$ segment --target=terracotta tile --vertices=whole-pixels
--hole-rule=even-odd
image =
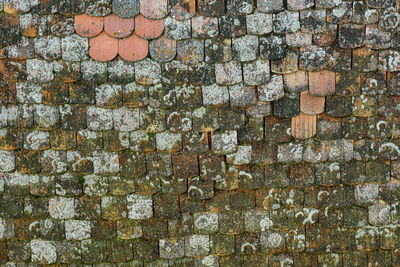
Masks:
[[[171,16],[178,20],[185,20],[190,18],[194,16],[196,11],[196,4],[195,0],[170,0],[171,10],[170,12]]]
[[[285,89],[286,89],[292,92],[298,92],[307,91],[308,89],[308,73],[305,71],[298,70],[300,71],[284,75],[284,83]]]
[[[176,52],[176,40],[173,40],[169,39],[164,35],[157,39],[150,42],[149,48],[150,50],[150,54],[153,59],[160,62],[166,62],[170,61],[175,58]]]
[[[104,18],[104,31],[110,36],[116,38],[121,38],[129,36],[133,31],[134,29],[134,18],[126,19],[120,18],[113,14]]]
[[[108,61],[113,59],[118,53],[118,40],[113,38],[109,36],[105,33],[104,32],[99,35],[95,37],[90,39],[89,43],[90,47],[89,50],[89,54],[94,60],[101,61]]]
[[[325,97],[315,96],[308,94],[308,92],[302,92],[300,95],[300,111],[309,115],[315,115],[324,112],[325,102]]]
[[[140,37],[133,33],[130,37],[123,39],[119,40],[119,48],[118,48],[120,56],[124,59],[130,61],[138,61],[143,59],[147,56],[148,52],[148,41],[144,39],[140,38]]]
[[[324,70],[320,71],[314,72],[309,72],[309,93],[310,95],[319,96],[324,96],[333,94],[335,91],[335,73],[330,71]]]
[[[151,19],[160,19],[166,17],[168,14],[168,0],[141,0],[140,3],[140,13],[144,16]]]
[[[75,29],[77,34],[84,37],[93,37],[99,34],[103,30],[104,18],[102,17],[95,17],[89,16],[85,14],[80,14],[82,15],[75,15]]]
[[[141,15],[139,15],[135,17],[135,34],[145,39],[154,39],[158,37],[163,33],[164,25],[164,21],[163,19],[157,20],[152,20],[148,19]]]
[[[315,135],[316,133],[316,115],[308,115],[304,113],[300,112],[299,116],[293,117],[292,118],[292,125],[291,123],[292,136],[298,139],[304,139],[309,138]]]

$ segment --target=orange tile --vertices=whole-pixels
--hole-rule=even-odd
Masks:
[[[307,91],[308,89],[308,76],[306,71],[298,70],[296,72],[284,75],[284,84],[286,89],[292,92],[296,92]]]
[[[144,16],[151,19],[160,19],[166,17],[168,14],[168,0],[141,0],[140,3],[140,13]]]
[[[89,54],[94,60],[101,61],[108,61],[113,59],[118,53],[118,40],[111,37],[106,34],[107,33],[102,32],[101,34],[95,37],[90,39],[89,43],[90,47],[89,50]]]
[[[316,96],[321,96],[332,95],[335,91],[335,72],[330,71],[326,70],[322,70],[322,71],[313,72],[309,72],[309,94]]]
[[[185,20],[190,18],[194,16],[196,11],[196,1],[194,0],[170,0],[171,8],[171,16],[178,20]]]
[[[128,36],[133,32],[135,24],[134,19],[135,18],[126,19],[120,18],[113,14],[104,18],[104,31],[110,36],[116,38],[123,38]]]
[[[298,139],[306,139],[311,137],[315,135],[316,133],[316,120],[317,116],[315,115],[310,115],[300,112],[301,113],[297,116],[292,118],[291,126],[292,136]]]
[[[95,17],[89,16],[85,14],[80,14],[82,15],[75,15],[75,25],[76,33],[84,37],[93,37],[99,34],[103,30],[104,18],[102,17]]]
[[[135,17],[135,34],[145,39],[154,39],[158,37],[163,33],[164,25],[164,21],[163,19],[157,20],[152,20],[148,19],[141,15],[139,15]]]
[[[134,33],[129,37],[124,39],[119,40],[119,55],[124,59],[128,61],[138,61],[143,59],[147,56],[148,52],[148,41],[138,36]]]
[[[176,41],[174,40],[169,39],[164,35],[157,39],[150,42],[149,48],[150,50],[150,54],[153,59],[160,62],[166,62],[170,61],[175,57],[176,53]]]
[[[310,95],[308,92],[302,92],[300,95],[300,111],[309,115],[314,115],[322,113],[324,111],[325,103],[325,97],[315,96]]]

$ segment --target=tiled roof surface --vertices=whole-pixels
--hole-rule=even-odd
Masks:
[[[400,266],[400,17],[398,1],[387,0],[88,0],[0,0],[0,267],[49,265],[96,266]]]

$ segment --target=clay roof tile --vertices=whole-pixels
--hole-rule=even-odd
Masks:
[[[128,61],[138,61],[143,59],[147,56],[148,52],[148,41],[138,36],[134,33],[129,37],[124,39],[119,40],[119,48],[118,48],[120,56],[124,59]]]
[[[299,116],[292,117],[291,129],[292,131],[292,136],[298,139],[306,139],[311,137],[315,135],[316,133],[316,115],[310,115],[300,112]]]
[[[135,22],[134,18],[126,19],[120,18],[113,14],[104,18],[104,31],[110,36],[116,38],[123,38],[129,36],[133,32],[135,24]]]
[[[300,111],[309,115],[314,115],[322,113],[324,111],[325,103],[325,97],[315,96],[310,95],[308,92],[302,92],[300,95]]]
[[[321,96],[332,95],[335,91],[335,72],[330,71],[326,70],[321,70],[323,71],[309,72],[309,94],[312,95],[317,96]]]
[[[108,61],[113,59],[118,53],[118,40],[111,37],[106,34],[107,33],[102,32],[101,34],[95,37],[90,39],[89,44],[90,45],[89,52],[90,57],[98,61]]]
[[[163,19],[159,20],[151,20],[141,15],[137,15],[135,19],[135,24],[136,26],[135,31],[136,35],[137,35],[145,39],[153,39],[158,37],[163,33],[164,25],[164,21]]]
[[[76,33],[83,37],[93,37],[97,35],[102,32],[104,23],[104,18],[102,17],[95,17],[89,16],[86,14],[83,14],[79,15],[75,15],[75,27]]]

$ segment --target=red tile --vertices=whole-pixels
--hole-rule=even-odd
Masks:
[[[84,37],[93,37],[99,34],[103,30],[104,18],[102,17],[94,17],[83,14],[81,15],[75,15],[75,29],[77,34]]]
[[[166,62],[170,61],[175,58],[176,52],[176,41],[174,40],[169,39],[164,35],[157,39],[150,42],[149,48],[151,57],[155,60],[161,62]]]
[[[108,61],[113,59],[118,53],[118,40],[111,37],[106,34],[107,33],[102,32],[101,34],[95,37],[90,39],[89,43],[90,47],[89,50],[89,54],[94,60],[101,61]]]
[[[168,14],[168,0],[141,0],[140,3],[140,13],[144,16],[151,19],[160,19],[166,17]]]
[[[128,61],[138,61],[143,59],[147,56],[148,52],[148,41],[144,39],[141,38],[134,33],[129,37],[124,39],[119,40],[119,55],[124,59]]]
[[[134,22],[134,18],[126,19],[120,18],[113,14],[104,18],[104,31],[110,36],[116,38],[123,38],[128,36],[133,32],[135,24]]]
[[[178,20],[185,20],[190,18],[194,16],[196,11],[196,1],[194,0],[170,0],[171,8],[171,16]]]
[[[164,25],[164,21],[163,19],[157,20],[152,20],[148,19],[141,15],[139,15],[135,17],[135,26],[136,24],[135,30],[135,34],[145,39],[154,39],[158,37],[163,33]]]
[[[300,111],[309,115],[315,115],[324,112],[325,102],[325,97],[315,96],[308,94],[308,92],[302,92],[300,95]]]
[[[315,135],[316,133],[316,115],[308,115],[304,113],[300,112],[301,113],[297,116],[292,118],[291,128],[292,132],[292,136],[298,139],[304,139],[309,138]]]
[[[309,93],[310,95],[319,96],[324,96],[333,94],[335,91],[335,72],[332,72],[327,70],[323,70],[321,71],[313,72],[309,72]]]

